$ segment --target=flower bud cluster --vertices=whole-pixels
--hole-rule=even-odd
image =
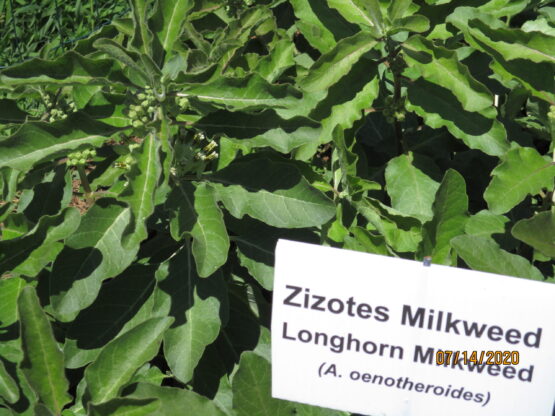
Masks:
[[[549,108],[550,111],[549,111],[547,115],[549,119],[555,121],[555,105],[551,105]]]
[[[42,99],[46,107],[46,121],[51,122],[67,119],[68,114],[77,111],[75,103],[71,98],[67,97],[66,96],[64,100],[58,99],[56,103],[54,103],[48,94],[43,94]]]
[[[87,160],[96,157],[96,149],[87,149],[80,152],[74,152],[69,154],[67,164],[70,166],[84,166],[87,162]]]
[[[385,106],[383,112],[384,117],[385,117],[387,122],[391,124],[396,120],[399,121],[404,121],[405,117],[405,104],[404,99],[397,100],[396,102],[392,96],[387,96],[384,101]]]
[[[217,151],[218,144],[213,140],[207,138],[203,132],[199,132],[194,135],[193,139],[195,143],[203,147],[195,153],[195,159],[203,161],[208,161],[216,159],[219,155]]]
[[[158,102],[151,87],[147,86],[143,92],[135,94],[134,97],[138,104],[132,104],[129,106],[128,115],[132,122],[133,127],[137,128],[142,127],[154,120],[156,115]]]
[[[114,163],[114,167],[120,169],[129,170],[131,166],[135,161],[134,157],[130,154],[124,156],[122,160],[119,161]]]

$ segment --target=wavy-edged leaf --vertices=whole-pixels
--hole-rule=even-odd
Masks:
[[[508,82],[516,78],[535,95],[555,105],[555,37],[539,32],[528,32],[518,29],[511,29],[499,20],[469,7],[460,7],[448,17],[447,21],[457,27],[465,36],[465,40],[472,46],[491,55],[494,59],[490,67]]]
[[[222,273],[216,273],[208,278],[201,278],[197,275],[189,248],[185,247],[167,262],[160,267],[157,276],[159,282],[156,291],[156,299],[155,310],[175,318],[175,324],[167,330],[164,336],[164,353],[169,366],[174,376],[183,383],[189,383],[193,376],[193,372],[208,345],[215,341],[219,333],[223,318],[227,318],[227,288]]]
[[[141,78],[143,82],[147,83],[151,80],[143,68],[137,62],[138,58],[130,55],[131,52],[128,51],[118,43],[110,39],[103,38],[95,41],[93,46],[99,50],[107,54],[122,64],[122,66],[128,70],[130,69]]]
[[[492,273],[538,280],[544,280],[542,273],[525,258],[515,254],[512,254],[500,248],[498,244],[493,240],[487,237],[471,236],[465,235],[456,237],[451,240],[451,244],[457,253],[465,262],[469,266],[473,269]]]
[[[0,71],[0,84],[9,86],[28,85],[46,84],[65,85],[73,85],[77,84],[86,85],[107,85],[112,82],[128,83],[128,80],[118,68],[115,61],[107,59],[99,59],[87,58],[73,51],[70,51],[54,60],[48,61],[36,58],[29,60],[17,65],[14,65]]]
[[[484,193],[484,198],[488,204],[489,210],[496,214],[503,214],[525,199],[528,194],[534,195],[540,192],[544,188],[552,189],[553,185],[553,179],[555,176],[555,164],[547,159],[541,156],[536,149],[532,148],[517,146],[508,151],[501,164],[494,169],[491,174],[493,178]]]
[[[100,292],[92,305],[82,311],[71,324],[66,334],[64,350],[66,368],[81,368],[96,359],[102,348],[111,340],[148,319],[152,317],[152,311],[154,300],[152,295],[155,284],[154,274],[157,266],[147,266],[139,264],[133,264],[122,273],[102,286]]]
[[[353,202],[354,208],[370,223],[366,226],[370,230],[376,230],[379,234],[384,236],[386,243],[394,250],[400,252],[413,252],[417,250],[418,245],[422,239],[421,232],[421,222],[416,218],[405,215],[394,209],[386,206],[382,203],[372,198],[365,198],[358,202]]]
[[[87,392],[91,402],[95,404],[102,403],[117,397],[120,391],[138,369],[146,362],[152,359],[158,352],[164,333],[174,320],[170,317],[151,318],[140,324],[109,343],[103,348],[97,359],[86,368],[84,377],[87,384]]]
[[[132,167],[128,175],[128,185],[118,198],[120,200],[128,204],[133,215],[132,219],[133,223],[132,228],[126,238],[124,244],[131,247],[136,246],[147,237],[146,221],[154,211],[154,201],[155,193],[161,173],[160,150],[160,141],[153,132],[145,136],[141,147],[136,156],[136,162]]]
[[[412,0],[391,0],[388,7],[387,14],[391,21],[404,17],[406,12],[412,4]]]
[[[20,394],[18,386],[16,382],[8,372],[2,360],[0,360],[0,397],[8,403],[13,404],[19,400]]]
[[[245,110],[264,109],[268,107],[277,108],[286,108],[298,105],[300,93],[288,85],[273,85],[269,83],[257,74],[253,74],[245,78],[233,78],[221,77],[211,82],[203,84],[193,84],[183,85],[184,89],[179,96],[194,97],[201,101],[209,102],[238,110]]]
[[[423,240],[419,250],[422,256],[431,256],[433,263],[451,265],[451,249],[450,240],[456,236],[464,234],[465,230],[465,224],[468,219],[468,197],[466,193],[466,185],[463,176],[454,170],[449,169],[445,174],[443,179],[437,191],[432,208],[433,214],[432,220],[426,223],[423,228]]]
[[[368,5],[369,1],[355,0],[327,0],[329,6],[335,9],[348,21],[360,25],[363,29],[368,28],[379,29],[379,24],[381,20],[376,21],[376,16],[371,14]]]
[[[194,194],[194,206],[196,214],[196,221],[191,232],[193,239],[192,249],[199,276],[206,277],[210,275],[226,262],[230,245],[229,238],[223,219],[223,215],[217,204],[215,192],[210,186],[204,183],[200,183],[196,187]]]
[[[366,32],[360,32],[355,35],[340,40],[334,48],[329,52],[323,55],[314,63],[306,77],[301,80],[299,85],[305,92],[314,92],[327,89],[348,73],[354,64],[359,61],[362,55],[372,49],[378,42]]]
[[[92,146],[97,147],[120,129],[108,125],[94,120],[82,113],[74,113],[69,115],[67,119],[50,124],[41,122],[33,122],[25,124],[11,136],[0,140],[0,168],[7,166],[23,171],[28,171],[37,163],[66,155],[70,151]]]
[[[496,156],[501,156],[508,150],[509,146],[505,129],[502,124],[496,118],[496,111],[493,106],[480,112],[469,112],[465,110],[451,91],[424,79],[420,78],[407,84],[407,108],[423,118],[425,123],[432,128],[446,127],[451,134],[460,139],[470,148],[480,150],[489,155]]]
[[[66,245],[54,263],[50,285],[50,293],[52,305],[58,318],[63,321],[70,321],[74,319],[78,312],[91,304],[98,295],[102,281],[115,276],[123,271],[132,261],[139,247],[126,248],[122,243],[122,239],[131,219],[131,210],[122,203],[110,198],[102,198],[95,203],[82,218],[79,228],[66,240]]]
[[[450,90],[457,98],[461,102],[462,106],[465,110],[470,112],[483,110],[493,105],[493,96],[486,86],[474,79],[465,65],[461,64],[455,52],[442,47],[436,46],[430,41],[421,36],[414,36],[403,43],[404,56],[409,66],[415,67],[422,76],[428,81]]]
[[[71,399],[68,393],[69,383],[65,376],[64,369],[64,357],[54,337],[49,321],[40,304],[34,288],[28,286],[22,290],[18,299],[18,310],[21,330],[22,346],[24,357],[21,367],[29,383],[37,394],[44,405],[55,414],[60,414],[62,409]]]
[[[503,234],[505,231],[505,224],[510,221],[508,218],[502,215],[497,215],[487,210],[482,210],[469,218],[465,225],[465,234],[485,237],[489,237],[493,234]]]
[[[153,18],[156,25],[155,34],[168,57],[173,48],[174,42],[178,39],[182,32],[184,27],[183,23],[188,13],[194,6],[194,1],[190,0],[160,0],[158,3],[158,7],[157,12]]]
[[[428,31],[430,27],[430,22],[428,18],[422,15],[411,15],[403,18],[397,19],[393,22],[393,29],[388,30],[388,33],[390,36],[397,33],[402,31],[406,31],[420,33]]]
[[[328,142],[333,135],[334,129],[338,126],[345,130],[350,129],[356,121],[361,119],[364,115],[363,109],[369,109],[379,93],[379,78],[376,65],[372,63],[363,61],[367,75],[371,79],[356,94],[351,100],[341,103],[340,102],[332,106],[330,115],[322,120],[322,131],[318,143],[320,144]]]
[[[288,120],[282,119],[272,108],[257,113],[237,112],[232,112],[221,110],[211,113],[200,119],[194,125],[210,135],[226,135],[239,145],[249,149],[263,147],[269,147],[286,154],[299,147],[308,143],[316,143],[321,132],[320,124],[305,117],[295,117]]]
[[[335,46],[336,42],[333,32],[333,28],[329,27],[323,23],[319,17],[318,9],[315,8],[320,5],[304,0],[290,0],[296,16],[299,20],[296,24],[299,29],[311,45],[322,53],[325,53],[329,51]]]
[[[401,155],[389,161],[385,171],[386,188],[391,200],[393,208],[407,215],[413,216],[418,218],[422,221],[426,221],[431,219],[433,215],[432,206],[439,184],[415,166],[414,161],[414,155],[410,152],[409,155]]]
[[[33,277],[49,262],[54,260],[64,245],[58,241],[68,237],[78,228],[80,221],[80,216],[77,209],[71,207],[66,209],[58,215],[52,216],[42,216],[36,226],[28,233],[21,237],[0,241],[0,274],[7,271],[18,269],[22,274]]]
[[[88,416],[149,416],[155,414],[160,406],[160,401],[154,398],[142,399],[120,398],[115,398],[104,403],[97,405],[92,404],[89,408]]]
[[[322,225],[334,216],[335,210],[332,201],[322,193],[311,186],[294,165],[285,161],[277,161],[264,157],[236,161],[220,171],[210,176],[212,183],[225,207],[232,215],[238,218],[248,215],[271,226],[287,228],[298,228]]]
[[[190,390],[172,387],[162,387],[147,383],[138,383],[134,388],[133,392],[127,397],[131,398],[142,399],[155,398],[160,401],[160,406],[156,412],[156,416],[174,416],[178,415],[183,416],[225,416],[223,412],[213,403],[213,401]]]
[[[524,219],[517,222],[511,230],[511,234],[516,238],[535,248],[543,254],[550,257],[555,258],[555,213],[552,211],[544,211],[546,212],[541,212],[528,219]]]
[[[262,58],[258,63],[255,70],[258,73],[266,80],[271,83],[275,82],[284,71],[295,65],[294,57],[295,45],[288,39],[281,39],[275,43],[269,55]]]

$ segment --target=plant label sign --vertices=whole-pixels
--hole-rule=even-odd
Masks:
[[[415,261],[280,240],[276,249],[272,328],[272,396],[278,398],[369,415],[406,416],[461,415],[552,416],[555,395],[555,284],[541,282],[437,265],[426,266]]]

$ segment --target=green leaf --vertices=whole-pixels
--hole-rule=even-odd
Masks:
[[[209,399],[198,394],[190,390],[172,387],[162,387],[146,383],[138,383],[131,394],[126,397],[138,399],[144,399],[155,398],[159,400],[161,404],[156,413],[157,416],[174,416],[178,415],[183,416],[225,416],[223,412]]]
[[[80,150],[86,147],[98,147],[119,129],[93,120],[83,113],[72,113],[65,120],[49,124],[40,122],[25,123],[18,131],[11,136],[0,139],[0,146],[2,150],[0,154],[0,167],[8,166],[21,171],[29,171],[36,163],[64,156],[72,150]]]
[[[552,211],[544,211],[546,212],[541,212],[528,219],[524,219],[517,222],[511,231],[512,235],[516,238],[535,248],[543,254],[550,257],[555,258],[555,213]]]
[[[379,79],[377,66],[369,61],[367,62],[361,59],[358,63],[362,62],[366,73],[366,77],[370,78],[351,100],[343,102],[335,102],[331,109],[331,114],[322,120],[322,131],[319,139],[318,144],[322,144],[328,142],[333,135],[334,129],[338,126],[345,130],[352,128],[355,122],[365,116],[363,110],[371,108],[372,104],[379,94]],[[349,79],[352,75],[359,76],[359,74],[354,73],[354,69],[345,79],[349,80],[352,84],[356,81]],[[364,75],[360,78],[365,79]]]
[[[22,123],[26,120],[29,115],[18,107],[17,101],[9,99],[0,99],[0,122],[5,123]]]
[[[439,186],[439,184],[415,166],[414,161],[414,156],[411,152],[409,155],[402,155],[390,160],[385,171],[386,187],[388,194],[390,195],[393,208],[407,215],[416,217],[423,221],[429,220],[433,217],[432,206],[435,194]]]
[[[152,311],[154,299],[152,295],[155,284],[154,274],[157,266],[149,266],[134,264],[128,268],[121,274],[103,285],[93,304],[81,312],[71,324],[66,334],[64,350],[66,368],[78,368],[83,367],[98,357],[103,346],[116,337],[152,317]]]
[[[160,406],[160,401],[154,398],[144,399],[116,398],[104,403],[90,406],[88,414],[90,416],[147,416],[157,414],[157,411]]]
[[[377,43],[372,36],[365,32],[361,32],[350,37],[340,40],[334,48],[329,52],[323,55],[314,63],[306,77],[300,81],[300,88],[307,92],[314,92],[327,89],[348,73],[354,64],[359,61],[362,55],[372,49]]]
[[[15,381],[7,371],[2,360],[0,360],[0,398],[4,399],[8,403],[13,404],[18,401],[20,396],[19,389]]]
[[[427,125],[433,128],[446,127],[452,135],[462,140],[470,148],[480,150],[489,155],[496,156],[502,156],[508,149],[507,135],[503,125],[496,118],[497,114],[495,108],[491,107],[480,112],[469,112],[465,110],[451,91],[421,78],[407,84],[407,109],[422,117]]]
[[[132,46],[140,53],[143,53],[149,56],[152,56],[152,34],[149,29],[147,23],[147,14],[148,0],[129,0],[132,12],[134,32],[131,42]]]
[[[419,250],[422,256],[431,256],[433,263],[451,265],[451,251],[450,240],[454,237],[464,234],[465,228],[465,224],[468,218],[468,197],[466,193],[466,186],[464,178],[455,170],[449,169],[446,173],[436,193],[432,209],[433,213],[433,219],[426,223],[423,228],[424,239]]]
[[[166,60],[173,48],[175,42],[179,37],[183,30],[183,23],[187,15],[194,5],[194,2],[190,0],[160,0],[158,3],[158,9],[153,19],[156,26],[155,33],[166,54]]]
[[[52,216],[42,216],[36,226],[28,233],[21,237],[0,241],[0,273],[8,271],[19,270],[22,274],[33,277],[37,275],[46,264],[54,260],[63,247],[63,243],[58,241],[68,237],[76,230],[80,222],[80,216],[78,210],[74,208],[66,208],[63,212],[58,215]]]
[[[152,318],[140,324],[109,343],[104,347],[96,360],[86,368],[84,376],[87,384],[87,391],[93,404],[103,403],[118,396],[121,389],[131,378],[137,369],[156,355],[165,332],[174,320],[171,316],[163,318]]]
[[[268,109],[256,113],[238,112],[232,112],[221,110],[209,114],[195,122],[195,127],[201,128],[207,135],[225,135],[230,138],[236,143],[249,149],[261,147],[270,147],[282,153],[289,153],[294,149],[308,143],[316,143],[321,132],[320,124],[305,117],[294,117],[288,120],[282,119],[274,110]]]
[[[334,35],[334,30],[336,26],[330,25],[326,25],[321,17],[322,15],[323,4],[319,2],[313,3],[302,0],[290,0],[290,3],[294,10],[295,15],[299,20],[295,23],[299,29],[311,45],[322,53],[326,53],[332,49],[336,43],[336,38]]]
[[[419,15],[413,15],[411,16],[407,16],[403,18],[398,19],[393,22],[393,28],[389,32],[390,36],[394,34],[402,31],[406,31],[420,33],[428,31],[430,27],[430,21],[425,16]]]
[[[130,55],[131,52],[128,51],[122,46],[116,42],[110,39],[103,38],[95,41],[93,46],[99,50],[106,53],[117,61],[121,63],[124,68],[130,69],[135,73],[140,76],[145,83],[150,83],[150,78],[143,68],[137,63],[138,58]]]
[[[155,191],[161,174],[160,151],[160,141],[153,132],[145,137],[141,147],[137,152],[136,158],[131,170],[128,175],[128,185],[120,195],[118,199],[128,204],[133,215],[132,220],[133,224],[129,234],[125,237],[124,246],[132,247],[136,246],[147,237],[146,221],[151,216],[154,211],[154,203]]]
[[[457,253],[471,269],[487,272],[536,280],[544,280],[542,273],[527,260],[523,257],[508,252],[500,248],[494,240],[486,237],[472,236],[465,235],[456,237],[451,240],[451,244]]]
[[[29,383],[37,394],[44,405],[55,414],[60,414],[61,409],[72,400],[68,393],[69,385],[64,373],[64,361],[63,354],[54,338],[50,324],[46,315],[42,309],[33,287],[27,287],[22,290],[18,300],[18,308],[21,330],[22,346],[24,357],[21,367]]]
[[[358,0],[327,0],[329,6],[335,9],[348,21],[359,25],[364,29],[371,30],[375,33],[381,30],[381,14],[375,12],[379,10],[379,4],[377,7],[375,0],[366,1]]]
[[[494,71],[507,81],[518,80],[530,91],[538,97],[551,103],[555,104],[555,60],[555,37],[536,31],[528,32],[518,29],[511,29],[499,20],[469,7],[460,7],[448,17],[447,21],[457,27],[464,35],[467,42],[476,49],[486,52],[494,58],[491,67]]]
[[[275,161],[262,156],[257,158],[238,160],[222,170],[210,176],[218,196],[228,211],[237,218],[247,215],[273,226],[287,228],[299,228],[322,225],[334,216],[335,210],[333,203],[323,194],[310,186],[307,181],[293,164],[285,161]]]
[[[503,234],[505,231],[505,224],[510,220],[506,217],[501,215],[497,215],[487,210],[483,210],[471,216],[466,223],[465,228],[465,233],[471,235],[486,237],[489,237],[493,234]]]
[[[404,17],[406,12],[412,4],[412,0],[391,0],[387,12],[389,17],[391,21]]]
[[[175,318],[175,324],[167,330],[164,336],[164,355],[174,376],[183,383],[189,383],[193,376],[193,372],[208,345],[215,341],[220,331],[222,316],[227,315],[227,288],[221,273],[216,273],[209,277],[202,279],[196,274],[190,252],[188,248],[184,248],[167,262],[161,266],[157,276],[159,282],[156,294],[155,310]]]
[[[495,168],[491,174],[493,178],[484,193],[484,198],[488,204],[489,209],[496,214],[501,214],[506,212],[525,199],[528,194],[534,195],[540,192],[544,188],[552,189],[555,175],[555,164],[542,156],[534,148],[522,147],[513,147],[504,157],[502,163]]]
[[[107,85],[112,82],[125,83],[129,83],[118,68],[113,60],[86,58],[73,51],[70,51],[54,60],[48,61],[35,58],[17,65],[14,65],[0,71],[0,85],[10,86],[51,84],[58,85],[73,85],[77,84],[86,85]]]
[[[91,304],[98,295],[102,281],[115,276],[123,271],[131,263],[139,247],[127,248],[123,246],[122,241],[124,233],[130,222],[131,216],[131,209],[111,198],[102,198],[95,203],[82,218],[80,226],[66,241],[66,245],[54,263],[50,285],[50,293],[52,305],[59,319],[66,322],[74,319],[78,312]]]
[[[280,41],[276,42],[272,49],[270,54],[260,60],[257,65],[256,70],[264,79],[271,83],[275,82],[285,70],[295,65],[294,57],[295,45],[288,39],[281,39]]]
[[[166,200],[165,207],[169,211],[170,221],[170,232],[173,239],[180,242],[184,234],[190,232],[195,224],[196,220],[196,214],[194,208],[194,193],[195,189],[191,182],[185,181],[171,181],[172,188]]]
[[[200,183],[196,187],[194,194],[194,205],[197,216],[197,220],[191,232],[193,239],[192,252],[194,256],[199,276],[206,277],[213,273],[226,262],[230,244],[222,213],[217,204],[214,190],[209,186],[204,183]]]
[[[442,47],[437,47],[430,41],[420,36],[414,36],[403,43],[404,56],[409,66],[415,67],[424,78],[428,81],[450,90],[457,98],[461,103],[465,110],[471,112],[483,110],[493,105],[493,96],[489,90],[482,84],[472,77],[467,67],[460,63],[458,58],[455,52]]]
[[[377,233],[384,236],[387,244],[396,251],[401,252],[413,252],[417,250],[418,245],[422,239],[421,232],[421,224],[418,219],[404,215],[400,212],[392,208],[388,207],[382,203],[372,198],[365,198],[359,202],[352,202],[355,208],[369,223],[366,227],[372,231],[376,230]]]
[[[13,324],[17,321],[17,300],[21,291],[26,284],[24,280],[18,277],[13,277],[8,279],[0,279],[0,328],[5,328]]]
[[[212,82],[201,84],[192,84],[184,85],[184,90],[178,95],[188,97],[194,97],[201,101],[208,102],[221,105],[225,108],[229,107],[238,110],[247,110],[264,109],[268,107],[275,108],[287,108],[297,105],[301,94],[288,85],[274,85],[269,83],[257,74],[244,78],[235,78],[221,77]]]
[[[233,396],[233,408],[236,410],[237,416],[287,416],[296,414],[310,416],[340,416],[345,415],[345,413],[277,399],[271,398],[271,367],[267,359],[254,352],[248,351],[242,354],[240,359],[239,368],[235,374],[232,382]]]

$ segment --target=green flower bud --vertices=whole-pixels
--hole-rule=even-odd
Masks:
[[[90,157],[94,158],[95,156],[96,158],[97,153],[95,149],[93,149],[89,151]]]
[[[145,94],[143,93],[139,93],[137,96],[138,100],[145,100],[147,98]]]
[[[212,151],[213,149],[217,147],[217,143],[215,141],[211,140],[203,149],[207,153]]]
[[[141,119],[141,120],[143,123],[147,123],[149,122],[149,118],[145,116],[144,115]]]
[[[78,160],[78,164],[81,165],[85,165],[86,163],[86,159],[82,158]]]
[[[143,126],[145,124],[141,121],[139,120],[135,120],[132,122],[132,126],[136,128]]]
[[[136,118],[137,116],[137,112],[133,110],[130,110],[128,114],[130,118]]]
[[[76,166],[78,162],[78,159],[75,159],[73,158],[68,160],[68,164],[71,166]]]
[[[154,113],[156,111],[156,107],[152,106],[148,107],[147,111],[150,113]]]
[[[149,100],[145,100],[141,102],[141,106],[145,108],[149,107],[150,105],[150,104]]]
[[[83,158],[88,158],[89,154],[89,150],[87,149],[83,150],[81,153]]]

